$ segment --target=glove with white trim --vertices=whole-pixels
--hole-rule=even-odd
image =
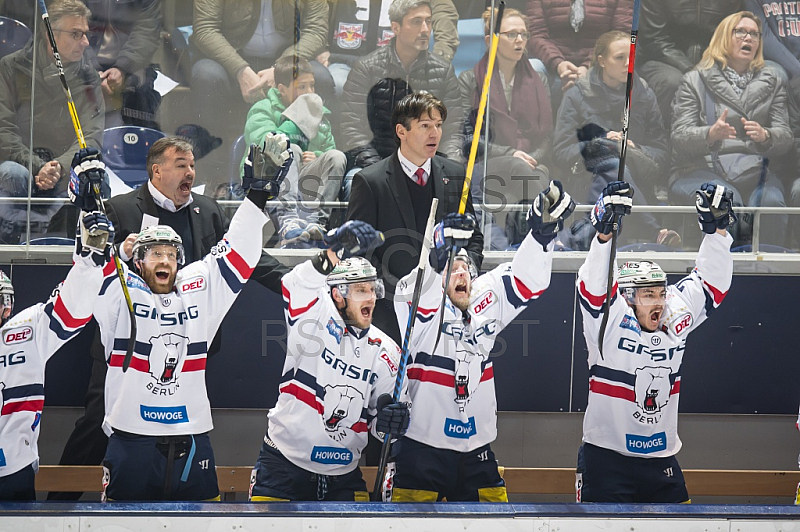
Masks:
[[[718,229],[725,229],[737,221],[737,217],[732,209],[733,195],[732,190],[724,186],[708,182],[701,185],[700,190],[696,191],[696,207],[698,214],[698,222],[701,229],[704,233],[713,234]]]
[[[527,214],[527,220],[530,232],[534,239],[542,245],[545,251],[549,243],[553,240],[564,225],[564,220],[571,215],[575,208],[575,204],[569,193],[565,192],[560,181],[554,179],[547,188],[536,197]]]
[[[106,174],[102,156],[98,150],[92,147],[87,147],[78,151],[73,157],[68,190],[68,196],[71,202],[82,211],[88,212],[98,210],[95,188],[98,185],[102,198],[107,199],[110,195],[110,188]]]
[[[287,136],[281,133],[268,133],[265,137],[262,145],[251,144],[245,161],[242,182],[242,188],[246,190],[259,190],[265,192],[267,201],[272,200],[277,197],[282,183],[286,176],[293,161],[293,156]]]
[[[601,234],[608,234],[612,232],[615,218],[624,216],[630,214],[634,192],[633,187],[622,181],[613,181],[604,188],[590,214],[591,221],[596,230]]]
[[[385,239],[383,233],[374,229],[370,224],[359,220],[349,220],[339,227],[330,230],[324,237],[324,241],[337,255],[340,259],[345,259],[356,255],[363,256],[368,252],[383,244]]]
[[[449,258],[450,251],[454,246],[458,249],[466,248],[476,229],[476,220],[471,214],[451,213],[447,213],[443,218],[434,228],[433,233],[433,245],[429,258],[429,262],[432,268],[439,274],[444,269]]]
[[[113,225],[106,215],[99,211],[83,212],[79,222],[80,236],[76,240],[76,252],[81,256],[86,257],[90,256],[97,265],[102,265],[110,260],[110,253],[114,240],[114,229]]]

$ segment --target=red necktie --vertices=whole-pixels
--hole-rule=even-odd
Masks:
[[[416,183],[421,186],[425,186],[426,182],[424,178],[425,174],[425,170],[421,167],[416,170],[415,174],[416,178]]]

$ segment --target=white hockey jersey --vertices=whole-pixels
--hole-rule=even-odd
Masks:
[[[129,316],[119,283],[106,283],[101,290],[95,311],[109,367],[106,380],[104,432],[110,435],[114,429],[141,435],[186,435],[203,433],[213,429],[210,406],[207,395],[205,372],[208,346],[260,257],[262,246],[262,228],[268,218],[250,199],[245,199],[237,210],[224,237],[203,259],[187,265],[178,272],[173,293],[153,294],[141,277],[126,269],[127,284],[137,321],[137,334],[133,357],[128,372],[122,373],[122,365],[130,333]]]
[[[438,448],[467,452],[492,442],[497,436],[496,413],[497,409],[491,352],[497,337],[521,312],[549,286],[553,253],[551,244],[546,252],[529,234],[523,241],[512,262],[503,264],[475,279],[472,284],[469,307],[465,315],[446,300],[440,341],[434,352],[440,320],[439,314],[443,291],[443,276],[430,268],[426,269],[416,320],[409,344],[410,357],[407,368],[408,392],[412,400],[410,423],[406,436],[416,441]],[[398,283],[394,302],[401,334],[405,335],[417,274],[416,269]]]
[[[608,322],[604,337],[602,358],[598,346],[599,332],[606,293],[610,244],[603,244],[594,238],[585,262],[579,270],[577,282],[579,300],[583,317],[584,335],[588,346],[589,386],[588,404],[583,422],[583,441],[624,455],[648,458],[673,456],[681,449],[681,442],[676,431],[681,382],[681,366],[688,334],[705,321],[722,302],[731,284],[733,263],[730,248],[733,238],[716,234],[704,236],[693,271],[677,283],[667,287],[667,298],[659,330],[652,333],[642,330],[633,310],[619,293],[615,278]]]
[[[399,348],[391,338],[374,326],[361,330],[345,325],[331,298],[324,275],[317,271],[310,260],[296,266],[282,281],[285,312],[287,323],[287,351],[276,405],[268,413],[268,437],[285,457],[297,466],[314,473],[326,475],[342,475],[355,469],[368,438],[368,431],[377,412],[377,398],[383,394],[391,394],[394,388],[399,361]]]
[[[32,464],[38,469],[38,441],[40,420],[44,402],[45,365],[52,355],[63,345],[75,336],[91,318],[92,309],[104,277],[113,280],[116,274],[113,263],[107,263],[104,268],[96,267],[90,258],[77,257],[65,280],[54,291],[46,303],[39,303],[25,309],[9,320],[0,330],[2,341],[0,345],[0,393],[2,397],[2,409],[0,413],[0,477],[11,475]]]

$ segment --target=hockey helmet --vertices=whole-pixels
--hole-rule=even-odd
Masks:
[[[14,297],[14,288],[9,277],[4,272],[0,271],[0,315],[6,307],[13,311]]]
[[[475,279],[478,275],[478,271],[472,259],[464,248],[460,248],[454,258],[454,263],[457,261],[462,261],[466,263],[470,278],[471,279]]]
[[[348,286],[357,283],[372,283],[375,289],[375,297],[378,299],[383,298],[385,292],[382,280],[377,278],[377,270],[368,260],[362,257],[351,257],[339,262],[327,276],[327,282],[328,286],[338,288],[343,297],[353,296]]]
[[[134,243],[132,253],[134,261],[143,260],[147,250],[156,245],[171,245],[175,247],[177,251],[177,261],[179,265],[183,265],[185,256],[181,237],[174,229],[166,225],[154,225],[143,230],[138,234]]]
[[[636,289],[646,287],[660,286],[667,287],[667,277],[665,273],[658,264],[650,261],[630,261],[625,263],[619,268],[618,285],[621,293],[629,303],[633,303]]]

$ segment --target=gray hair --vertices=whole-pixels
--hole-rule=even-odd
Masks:
[[[165,152],[173,147],[175,151],[181,153],[193,154],[193,146],[184,137],[174,136],[172,137],[164,137],[156,141],[149,149],[146,161],[148,178],[152,180],[153,176],[152,166],[155,164],[163,164]]]
[[[431,0],[394,0],[389,7],[388,12],[390,22],[396,22],[401,25],[405,16],[412,10],[422,6],[426,6],[431,9]]]

